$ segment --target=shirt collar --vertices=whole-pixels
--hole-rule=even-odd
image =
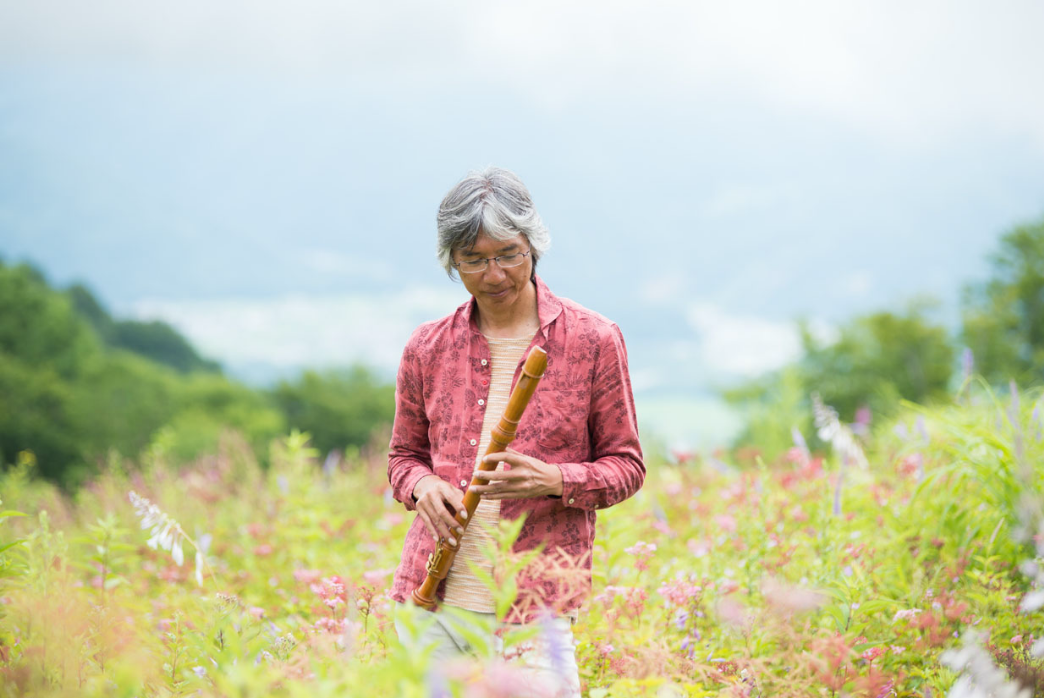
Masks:
[[[547,336],[547,328],[558,316],[562,312],[563,306],[559,298],[552,293],[539,275],[534,274],[534,281],[537,299],[537,307],[541,333],[546,340]],[[476,306],[476,300],[473,296],[460,307],[462,318],[473,331],[478,332],[477,323],[473,311]]]

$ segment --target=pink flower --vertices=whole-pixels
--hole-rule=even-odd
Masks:
[[[772,579],[767,579],[762,586],[762,591],[768,603],[775,609],[783,613],[793,613],[810,611],[816,609],[826,601],[826,597],[822,594],[806,588],[781,584]]]
[[[363,578],[366,583],[372,587],[376,587],[380,586],[388,575],[395,571],[392,569],[379,569],[377,570],[369,570],[363,573]]]
[[[874,646],[876,647],[869,648],[862,653],[861,657],[869,662],[871,662],[885,653],[886,649],[881,646]]]
[[[636,556],[636,567],[641,571],[648,569],[648,561],[657,549],[656,544],[647,543],[640,541],[634,545],[625,549],[626,553]]]
[[[916,618],[916,616],[922,612],[922,609],[911,609],[901,610],[896,613],[893,619],[893,623],[901,619],[909,620]]]
[[[264,608],[253,606],[248,609],[248,613],[256,619],[259,620],[263,618],[265,614]]]
[[[668,537],[673,537],[675,534],[665,521],[658,520],[652,524],[654,529]]]
[[[694,585],[684,579],[680,578],[663,582],[657,592],[666,599],[669,604],[678,607],[686,607],[691,600],[699,597],[702,590],[701,586]]]
[[[321,572],[317,570],[301,569],[295,569],[293,575],[295,580],[300,583],[313,584],[321,578]]]
[[[734,533],[737,529],[737,524],[735,519],[733,516],[726,514],[715,516],[715,522],[719,528],[729,533]]]
[[[265,543],[254,548],[254,554],[258,556],[266,556],[271,554],[274,549],[272,545]]]

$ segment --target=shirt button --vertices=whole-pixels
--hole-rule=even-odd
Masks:
[[[465,480],[461,480],[460,482],[460,486],[462,487],[466,487],[467,485],[467,481]]]
[[[470,445],[474,446],[477,445],[477,441],[475,439],[471,439],[470,441]]]
[[[569,504],[573,504],[575,500],[573,499],[575,498],[570,498],[568,501]]]
[[[485,366],[489,363],[488,362],[486,359],[482,359],[481,361],[481,365]]]
[[[484,400],[482,399],[478,399],[478,405],[480,406],[484,405]]]
[[[488,380],[484,379],[481,381],[483,386],[489,385],[488,384]]]

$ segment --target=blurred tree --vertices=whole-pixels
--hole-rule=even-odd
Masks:
[[[325,452],[350,445],[362,446],[366,443],[375,427],[392,421],[394,414],[394,385],[380,382],[374,374],[365,368],[358,366],[351,369],[323,372],[307,371],[294,382],[281,381],[272,392],[276,402],[282,409],[287,418],[287,426],[311,433],[314,446]]]
[[[86,367],[80,380],[74,384],[72,406],[76,423],[79,427],[82,452],[93,460],[101,458],[110,448],[132,457],[137,455],[148,443],[153,433],[173,418],[177,410],[176,398],[179,386],[176,373],[130,352],[115,350],[100,356]]]
[[[800,364],[806,392],[818,391],[825,403],[835,407],[843,420],[852,421],[859,406],[867,404],[876,415],[896,410],[899,397],[922,404],[948,397],[948,388],[954,365],[955,351],[945,327],[930,322],[927,315],[938,303],[923,299],[910,302],[905,315],[882,311],[856,318],[840,328],[839,340],[827,346],[820,346],[803,324],[802,339],[805,355]]]
[[[72,404],[72,390],[69,382],[60,377],[53,368],[46,366],[33,366],[0,350],[0,465],[14,463],[17,453],[28,449],[36,455],[39,473],[43,476],[58,481],[69,464],[80,461],[79,429],[76,424]]]
[[[13,267],[0,266],[0,352],[19,359],[29,366],[46,366],[64,379],[74,378],[89,359],[100,351],[101,345],[86,323],[78,316],[67,299],[50,288],[40,272],[26,263]]]
[[[1016,227],[1001,238],[998,250],[991,256],[992,276],[987,282],[967,285],[962,294],[962,340],[973,352],[976,371],[995,384],[1006,384],[1010,380],[1025,384],[1037,384],[1044,380],[1044,218],[1036,222]]]
[[[78,313],[90,324],[105,343],[111,347],[125,349],[171,367],[182,373],[197,371],[220,372],[220,365],[216,362],[202,358],[185,338],[167,323],[159,321],[144,322],[115,320],[88,289],[81,284],[75,284],[64,291]]]
[[[182,373],[197,371],[220,372],[221,368],[217,362],[202,358],[185,338],[168,324],[161,321],[142,322],[134,321],[117,321],[114,326],[112,343],[114,347],[126,349],[171,367]]]
[[[218,374],[195,373],[184,380],[177,400],[179,411],[170,424],[171,455],[177,460],[187,460],[201,454],[215,452],[222,430],[230,428],[239,431],[262,459],[266,458],[270,440],[285,434],[287,419],[270,395],[233,382]]]
[[[734,445],[757,444],[768,459],[778,457],[792,444],[791,429],[797,426],[808,439],[811,435],[809,394],[818,390],[824,402],[837,409],[842,420],[854,422],[858,408],[868,406],[875,415],[886,415],[896,410],[900,398],[922,403],[948,398],[948,386],[953,369],[955,351],[943,326],[931,323],[926,316],[935,303],[925,300],[911,302],[905,314],[879,312],[854,318],[839,329],[839,338],[831,344],[821,345],[813,336],[806,323],[799,323],[804,351],[803,359],[781,370],[723,392],[726,401],[747,410],[747,424]]]

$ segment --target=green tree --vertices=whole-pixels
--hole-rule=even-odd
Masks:
[[[973,352],[977,372],[995,384],[1005,384],[1012,379],[1024,384],[1041,382],[1044,377],[1044,218],[1036,222],[1016,227],[1001,238],[998,250],[991,255],[992,276],[987,282],[967,285],[962,294],[962,340]]]
[[[71,379],[78,375],[87,361],[101,350],[101,346],[93,332],[74,310],[67,299],[50,288],[40,271],[26,264],[10,267],[0,266],[0,351],[33,367],[47,366],[63,379]]]
[[[905,313],[878,312],[854,318],[840,328],[835,342],[823,343],[816,340],[805,323],[799,323],[804,351],[802,359],[779,371],[725,391],[723,398],[747,412],[747,424],[735,445],[757,444],[771,460],[791,445],[791,428],[798,427],[806,436],[810,435],[811,392],[818,391],[823,401],[837,409],[842,420],[854,421],[857,409],[867,405],[875,415],[886,415],[895,411],[901,398],[921,403],[947,399],[955,352],[945,328],[930,321],[928,315],[934,303],[923,300],[911,303]]]
[[[927,315],[937,303],[926,300],[911,302],[903,315],[882,311],[855,318],[841,328],[836,342],[822,347],[803,326],[802,337],[805,354],[800,363],[806,392],[818,391],[826,403],[837,409],[842,419],[853,420],[858,406],[868,405],[876,415],[895,410],[899,398],[923,404],[947,398],[956,353],[945,327],[931,322]]]
[[[376,427],[391,421],[394,416],[394,386],[379,381],[373,373],[360,366],[351,369],[322,372],[307,371],[294,382],[282,381],[271,393],[287,418],[287,426],[311,433],[314,445],[324,451],[347,446],[365,444]]]
[[[91,292],[81,284],[75,284],[64,291],[73,307],[82,318],[87,321],[106,345],[115,348],[128,350],[184,373],[196,371],[220,372],[219,363],[202,358],[190,343],[169,324],[159,321],[142,322],[127,320],[115,320]]]

